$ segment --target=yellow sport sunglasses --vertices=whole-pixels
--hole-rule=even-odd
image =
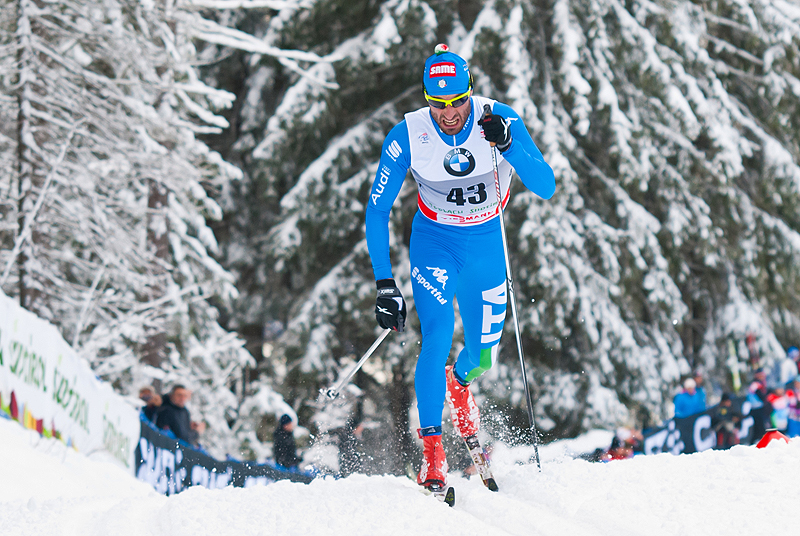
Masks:
[[[457,108],[466,103],[469,99],[472,88],[470,87],[466,92],[453,98],[448,100],[437,98],[430,96],[425,91],[425,97],[431,107],[438,109],[445,109],[448,105]]]

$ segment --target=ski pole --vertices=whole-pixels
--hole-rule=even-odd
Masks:
[[[322,389],[320,391],[324,393],[329,399],[333,400],[337,398],[340,391],[347,383],[358,371],[391,331],[391,329],[385,329],[372,345],[360,359],[356,364],[354,368],[333,387],[326,390]]]
[[[541,472],[541,466],[538,449],[539,440],[534,417],[533,407],[528,384],[520,330],[516,307],[516,303],[510,261],[504,217],[495,144],[490,142],[491,148],[493,169],[498,203],[498,210],[500,217],[501,234],[505,258],[507,284],[515,329],[517,347],[523,379],[524,389],[529,421],[534,439],[534,453],[537,466]],[[491,106],[487,103],[484,107],[484,118],[491,115]]]

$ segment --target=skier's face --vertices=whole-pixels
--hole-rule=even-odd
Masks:
[[[448,135],[455,135],[459,133],[464,126],[471,112],[471,99],[467,98],[465,102],[459,106],[447,105],[443,108],[437,108],[429,104],[430,113],[442,131]],[[460,95],[455,95],[438,96],[435,98],[447,101]]]

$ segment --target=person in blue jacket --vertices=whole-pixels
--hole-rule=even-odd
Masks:
[[[692,378],[687,378],[683,384],[684,389],[673,398],[675,417],[680,418],[687,417],[705,411],[706,407],[706,398],[704,390],[697,388],[696,381]]]
[[[407,315],[405,300],[393,277],[389,243],[389,214],[409,170],[418,188],[418,210],[414,218],[410,239],[410,274],[415,306],[420,321],[422,341],[415,373],[415,387],[424,457],[417,483],[430,488],[446,485],[447,463],[441,440],[443,403],[447,397],[455,429],[465,438],[477,433],[480,414],[467,386],[492,367],[496,359],[506,312],[506,282],[504,250],[501,237],[500,206],[508,204],[512,171],[516,171],[526,188],[547,200],[555,193],[555,177],[518,114],[508,105],[473,94],[473,85],[467,61],[438,44],[435,53],[426,60],[422,87],[428,106],[409,113],[391,130],[384,141],[380,162],[369,196],[366,217],[367,242],[377,286],[376,317],[380,326],[403,332]],[[464,334],[464,346],[452,367],[446,367],[454,331],[454,299],[457,295]],[[492,153],[495,149],[499,184],[496,188]]]

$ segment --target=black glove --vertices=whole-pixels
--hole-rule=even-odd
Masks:
[[[385,329],[392,329],[399,332],[403,332],[407,313],[406,306],[403,296],[393,279],[383,279],[376,282],[377,288],[377,295],[375,311],[377,321],[380,326]]]
[[[483,127],[485,139],[495,145],[501,153],[506,151],[510,146],[512,139],[510,132],[509,123],[506,119],[499,115],[493,114],[489,105],[484,105],[484,112],[478,124]]]

